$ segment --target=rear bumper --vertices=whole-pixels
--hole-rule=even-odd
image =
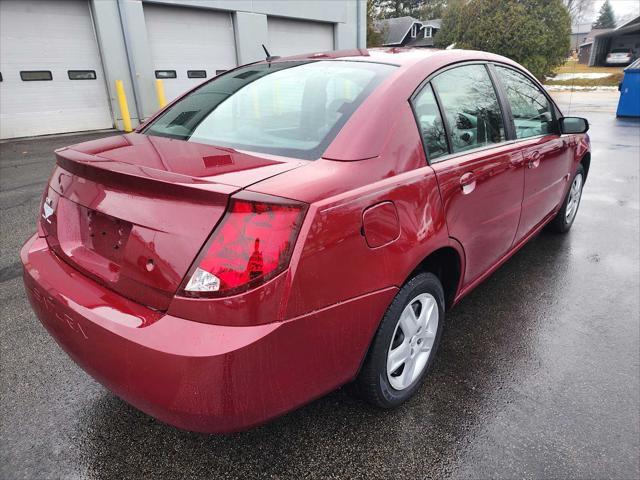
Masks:
[[[21,250],[26,292],[33,308],[43,325],[75,362],[114,393],[141,410],[165,422],[187,430],[215,433],[243,430],[286,412],[330,391],[354,377],[380,319],[397,290],[392,288],[366,295],[290,320],[249,327],[222,326],[195,322],[156,312],[121,296],[92,281],[69,266],[52,253],[44,239],[33,236]]]
[[[613,58],[611,59],[606,59],[606,63],[612,65],[627,65],[629,64],[633,61],[629,59],[617,59]]]

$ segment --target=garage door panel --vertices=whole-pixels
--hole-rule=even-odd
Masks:
[[[285,56],[317,52],[329,51],[334,49],[334,25],[329,23],[297,20],[274,17],[268,17],[268,32],[269,50],[272,55]]]
[[[205,70],[208,78],[214,77],[216,70],[227,70],[236,66],[236,55],[233,25],[230,13],[159,5],[144,4],[144,12],[154,70],[176,70],[177,78],[163,80],[168,101],[206,80],[201,78],[191,79],[187,77],[187,70]]]
[[[34,0],[1,0],[0,5],[0,27],[2,34],[0,45],[0,70],[4,78],[0,85],[0,138],[4,138],[108,128],[113,127],[113,122],[98,50],[88,5],[85,0],[57,0],[53,3]],[[20,71],[52,71],[52,81],[23,81],[20,77]],[[69,80],[67,70],[92,70],[96,72],[97,80]]]

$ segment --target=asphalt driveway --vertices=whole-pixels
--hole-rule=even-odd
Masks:
[[[615,119],[616,92],[557,93],[563,110],[589,118],[594,157],[576,223],[568,236],[541,233],[450,313],[435,370],[416,397],[394,412],[378,411],[361,403],[344,388],[256,430],[227,436],[209,436],[181,431],[163,424],[125,404],[80,370],[45,332],[28,305],[23,289],[18,254],[21,244],[35,228],[40,196],[53,164],[52,149],[112,133],[100,133],[5,142],[0,145],[0,473],[1,479],[36,478],[112,479],[131,478],[422,478],[426,477],[483,478],[636,478],[640,477],[639,221],[640,123]]]

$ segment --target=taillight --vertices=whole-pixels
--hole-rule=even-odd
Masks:
[[[216,297],[236,294],[261,284],[287,269],[298,234],[308,206],[302,203],[261,194],[242,192],[231,199],[227,212],[212,234],[195,263],[181,291],[182,295],[194,297]]]

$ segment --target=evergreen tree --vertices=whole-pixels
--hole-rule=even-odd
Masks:
[[[450,0],[445,10],[442,27],[435,37],[436,46],[443,48],[455,42],[457,48],[481,50],[503,55],[520,63],[532,72],[537,78],[541,79],[550,74],[565,61],[570,49],[570,15],[561,0]]]
[[[444,12],[447,2],[446,0],[425,0],[418,8],[416,14],[416,18],[423,20],[429,20],[441,18]]]
[[[593,28],[601,29],[610,28],[615,28],[616,26],[615,16],[609,0],[605,0],[601,8],[597,19],[595,23],[593,24]]]

